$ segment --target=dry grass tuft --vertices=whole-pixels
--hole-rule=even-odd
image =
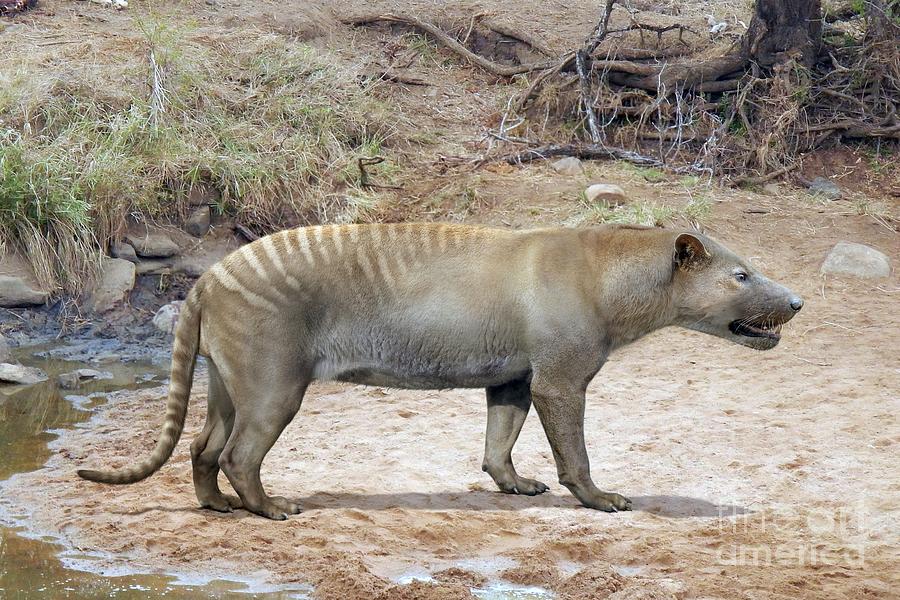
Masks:
[[[367,154],[392,136],[387,111],[360,82],[354,69],[343,66],[335,57],[272,34],[249,30],[240,35],[216,36],[139,22],[130,36],[50,49],[58,54],[19,52],[0,70],[0,239],[28,253],[41,282],[57,292],[78,293],[94,273],[107,243],[121,235],[129,219],[165,221],[182,217],[190,188],[201,183],[219,191],[218,208],[261,234],[294,223],[320,220],[327,196],[354,184],[347,174],[358,156]]]

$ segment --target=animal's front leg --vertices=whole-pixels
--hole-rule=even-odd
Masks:
[[[621,494],[600,491],[591,479],[589,462],[584,439],[585,385],[577,385],[535,373],[531,388],[532,401],[539,416],[551,447],[558,470],[559,482],[566,487],[587,507],[610,512],[631,509],[631,501]]]

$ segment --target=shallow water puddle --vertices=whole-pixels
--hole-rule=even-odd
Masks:
[[[250,582],[186,581],[162,574],[97,574],[90,563],[94,557],[62,545],[52,538],[32,535],[19,526],[28,516],[8,513],[0,496],[0,598],[35,598],[58,597],[81,599],[104,597],[122,599],[246,598],[249,593],[256,597],[276,599],[308,597],[307,590],[256,587]],[[72,427],[91,418],[90,409],[103,404],[106,392],[157,385],[167,375],[161,368],[148,362],[96,365],[66,361],[34,358],[33,353],[41,348],[19,349],[16,357],[25,365],[39,367],[51,377],[49,381],[31,386],[0,386],[0,483],[15,474],[39,469],[51,455],[47,444],[56,437],[53,431]],[[60,390],[55,381],[57,375],[83,367],[112,372],[113,378],[84,383],[75,391]]]
[[[470,588],[473,595],[480,600],[550,600],[556,597],[553,593],[540,587],[515,585],[503,582],[498,582],[479,588]],[[396,583],[408,584],[414,581],[425,581],[430,582],[436,580],[426,575],[412,575],[399,578]]]
[[[541,588],[533,587],[520,587],[503,584],[500,584],[480,589],[473,589],[472,592],[479,600],[548,600],[555,597],[552,593]]]

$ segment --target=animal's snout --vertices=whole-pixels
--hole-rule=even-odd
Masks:
[[[800,311],[804,304],[803,299],[797,296],[795,296],[790,299],[790,306],[795,312]]]

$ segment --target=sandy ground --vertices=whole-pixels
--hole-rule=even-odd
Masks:
[[[551,492],[535,498],[500,495],[480,468],[485,410],[482,391],[415,392],[326,384],[311,389],[303,408],[264,463],[263,480],[269,490],[298,500],[306,511],[286,522],[270,522],[241,511],[226,516],[198,510],[191,485],[188,444],[202,424],[204,383],[197,385],[186,433],[169,464],[150,480],[128,487],[104,487],[77,480],[73,469],[85,463],[125,464],[151,449],[164,408],[163,389],[119,394],[85,427],[65,433],[54,445],[57,452],[43,470],[14,477],[3,492],[16,509],[30,513],[30,527],[59,534],[77,548],[109,553],[102,563],[111,569],[126,563],[131,569],[253,576],[273,582],[311,583],[320,598],[467,597],[469,586],[498,580],[541,586],[563,597],[694,598],[749,598],[896,597],[900,559],[900,423],[899,297],[896,282],[828,281],[807,277],[791,281],[808,299],[778,349],[762,354],[698,334],[673,329],[661,331],[615,354],[590,387],[586,421],[595,481],[635,499],[635,511],[610,515],[582,508],[556,481],[551,455],[535,414],[530,415],[514,454],[519,472],[551,484]],[[390,588],[401,576],[431,576],[443,583]]]

